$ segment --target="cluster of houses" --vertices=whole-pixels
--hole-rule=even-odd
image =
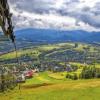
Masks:
[[[38,71],[36,69],[34,70],[28,68],[24,68],[24,70],[21,70],[14,66],[15,67],[10,68],[2,66],[0,66],[0,91],[4,91],[9,88],[14,88],[17,84],[18,83],[25,82],[27,78],[28,79],[33,77],[33,75]]]
[[[50,63],[45,62],[47,63],[42,63],[37,66],[34,66],[32,67],[38,69],[39,72],[48,71],[57,72],[61,72],[65,71],[69,72],[77,70],[79,68],[77,66],[69,64],[70,63],[66,63],[63,65],[57,62],[51,62],[53,63],[48,62]]]
[[[77,70],[77,66],[73,66],[69,64],[62,65],[56,62],[51,62],[53,63],[43,63],[35,65],[31,63],[25,64],[27,63],[25,63],[21,65],[13,65],[13,67],[8,67],[0,66],[0,90],[2,90],[2,88],[9,87],[8,85],[14,85],[21,82],[24,82],[28,79],[33,77],[36,73],[41,72],[48,71],[57,72],[61,72],[65,71],[69,72],[72,71]]]

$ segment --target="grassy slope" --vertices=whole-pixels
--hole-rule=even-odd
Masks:
[[[79,80],[75,81],[71,80],[68,80],[64,78],[61,80],[57,79],[57,76],[61,76],[59,75],[64,74],[66,73],[57,73],[53,74],[49,72],[45,72],[43,73],[39,73],[41,74],[37,75],[32,79],[28,80],[25,84],[21,84],[21,90],[17,89],[19,88],[17,86],[15,90],[4,94],[0,94],[0,99],[3,100],[99,100],[100,96],[99,93],[100,95],[100,81],[99,79],[83,80]],[[49,75],[53,75],[53,77],[49,77]]]
[[[27,82],[26,83],[21,85],[21,91],[18,90],[18,87],[13,91],[3,94],[0,94],[0,100],[99,100],[100,96],[100,80],[95,79],[91,80],[80,80],[74,81],[65,79],[65,77],[61,75],[63,74],[61,73],[54,73],[56,74],[49,73],[49,76],[48,73],[40,73],[40,74],[31,79],[27,80]],[[52,50],[56,48],[57,49],[61,48],[65,46],[65,48],[68,44],[58,44],[58,45],[53,45],[55,46],[49,45],[47,48],[47,45],[46,45],[42,47],[37,48],[38,55],[40,52],[38,51],[47,51]],[[1,56],[5,59],[6,58],[10,59],[8,58],[10,57],[14,58],[14,54],[8,54],[8,56],[7,55]],[[24,50],[23,54],[18,54],[21,55],[32,52],[34,50],[26,50],[25,52]],[[83,50],[81,45],[75,50]],[[78,67],[79,66],[81,65],[77,63]],[[100,65],[96,65],[99,67]],[[22,53],[21,51],[18,52],[20,52]],[[57,46],[59,45],[59,47]],[[74,64],[76,64],[75,62]]]
[[[36,57],[38,56],[43,52],[55,50],[53,52],[49,53],[47,53],[47,56],[49,56],[58,52],[64,52],[69,49],[72,49],[72,47],[74,47],[75,44],[73,43],[59,43],[57,44],[51,44],[39,46],[34,47],[30,49],[22,50],[18,50],[18,57],[20,57],[27,54],[28,56],[33,57],[33,56]],[[1,56],[0,55],[0,59],[12,59],[16,58],[16,56],[15,52],[10,52],[12,53],[5,54]],[[84,51],[84,49],[83,48],[88,46],[88,44],[84,44],[78,43],[78,47],[77,48],[73,48],[74,49],[72,50],[80,51]],[[88,51],[93,52],[95,52],[93,51],[97,52],[95,51],[93,46],[90,46],[90,50]]]
[[[0,99],[3,100],[99,100],[100,96],[99,93],[100,95],[100,80],[93,79],[95,80],[84,80],[72,81],[68,81],[61,83],[57,83],[50,85],[41,86],[36,88],[32,87],[26,88],[25,87],[20,90],[22,91],[17,90],[19,89],[17,87],[14,91],[7,93],[9,94],[1,94]]]
[[[34,48],[34,47],[31,49],[22,50],[18,50],[18,57],[22,56],[23,55],[28,54],[30,56],[37,56],[41,54],[42,52],[49,51],[56,49],[57,51],[55,53],[58,51],[58,52],[65,52],[63,51],[64,47],[66,50],[66,47],[68,47],[72,48],[74,45],[74,43],[60,43],[56,44],[50,44],[46,45],[38,46]],[[10,52],[12,53],[5,54],[1,56],[0,57],[2,59],[12,59],[16,58],[16,56],[15,52]],[[75,49],[80,50],[83,48],[82,47],[81,43],[78,48]],[[61,50],[59,51],[59,49],[63,49]],[[32,53],[34,54],[31,54]],[[52,53],[51,52],[51,54],[52,54]],[[80,49],[80,48],[81,48],[81,49]]]
[[[23,55],[28,54],[30,56],[36,56],[36,57],[41,53],[39,51],[35,50],[28,49],[26,50],[18,50],[18,57],[19,57]],[[12,52],[10,53],[5,54],[1,56],[0,57],[0,58],[5,59],[12,59],[16,58],[16,52]],[[34,54],[31,54],[32,53]]]

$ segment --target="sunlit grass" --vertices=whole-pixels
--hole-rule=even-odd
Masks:
[[[26,83],[20,85],[20,91],[18,86],[13,90],[8,92],[2,93],[0,93],[0,99],[3,100],[34,100],[99,100],[100,96],[100,79],[96,79],[82,80],[69,80],[65,79],[66,73],[66,72],[53,73],[51,72],[42,72],[40,73],[35,75],[32,79],[28,79],[26,82]],[[60,80],[59,78],[60,76]],[[49,76],[50,75],[52,76]]]
[[[36,57],[41,54],[40,53],[40,52],[36,50],[34,50],[28,49],[30,50],[26,49],[28,50],[19,50],[17,51],[17,55],[18,57],[25,56],[26,55],[32,57],[30,56]],[[16,58],[16,52],[14,51],[15,52],[8,53],[1,56],[0,57],[2,59],[12,59]]]
[[[67,72],[60,72],[56,73],[53,73],[49,74],[49,77],[53,78],[57,80],[62,80],[66,78],[66,76]]]
[[[98,79],[94,79],[92,80],[83,80],[71,81],[67,81],[60,83],[56,83],[51,85],[41,86],[36,88],[32,87],[31,88],[29,87],[30,88],[21,87],[21,90],[18,89],[18,87],[14,90],[10,92],[3,94],[5,93],[0,94],[0,99],[3,100],[21,100],[19,99],[24,100],[99,100],[100,96],[100,80]]]
[[[33,47],[29,49],[23,50],[24,49],[16,51],[18,52],[18,57],[24,56],[28,55],[26,56],[33,57],[31,58],[37,57],[44,52],[51,51],[53,52],[47,53],[46,57],[47,56],[48,56],[58,53],[62,53],[68,51],[66,50],[71,50],[71,49],[79,51],[84,51],[84,47],[87,47],[89,45],[85,44],[78,43],[78,47],[76,48],[73,48],[73,47],[75,46],[75,43],[60,43],[56,44],[52,44],[44,45]],[[16,58],[16,53],[14,52],[10,52],[12,53],[3,54],[5,55],[0,56],[0,59],[12,59]],[[95,51],[94,47],[91,46],[89,52],[94,52]],[[55,51],[52,51],[53,50]]]

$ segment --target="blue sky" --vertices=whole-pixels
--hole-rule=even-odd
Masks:
[[[15,25],[16,29],[29,28],[43,28],[47,29],[49,28],[54,29],[71,30],[79,30],[94,31],[100,31],[100,0],[8,0],[10,5],[10,9],[13,14],[13,24]]]

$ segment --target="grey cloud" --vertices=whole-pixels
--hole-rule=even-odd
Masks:
[[[16,23],[16,21],[21,21],[25,22],[26,20],[30,21],[28,22],[31,27],[31,25],[36,26],[34,25],[40,26],[38,25],[42,26],[42,23],[45,27],[45,23],[49,25],[49,26],[56,27],[50,23],[49,23],[45,21],[43,21],[40,19],[31,20],[31,22],[29,19],[20,17],[20,13],[24,12],[25,11],[30,13],[45,14],[50,14],[50,13],[54,14],[58,14],[62,16],[66,16],[67,18],[67,16],[75,18],[77,22],[76,22],[77,24],[75,25],[79,25],[78,22],[81,21],[94,27],[95,28],[99,28],[100,30],[100,2],[96,3],[95,6],[90,8],[89,6],[85,6],[81,8],[77,8],[77,4],[78,5],[80,4],[80,0],[62,0],[63,1],[63,5],[59,8],[56,8],[55,4],[61,0],[10,0],[9,1],[10,5],[14,7],[12,8],[17,11],[18,13],[19,11],[19,18],[18,16],[14,16],[14,23]],[[33,24],[34,22],[35,24],[35,25]]]
[[[100,11],[98,11],[93,8],[94,9],[86,7],[84,8],[79,11],[75,12],[70,12],[69,15],[76,18],[78,20],[83,21],[83,22],[92,26],[96,28],[100,28]]]
[[[51,10],[53,8],[54,2],[53,0],[49,1],[51,0],[10,0],[12,1],[9,0],[10,4],[13,5],[11,4],[16,4],[16,7],[15,5],[14,9],[19,10],[21,10],[29,12],[33,12],[42,14],[43,13],[48,13],[50,9]]]

